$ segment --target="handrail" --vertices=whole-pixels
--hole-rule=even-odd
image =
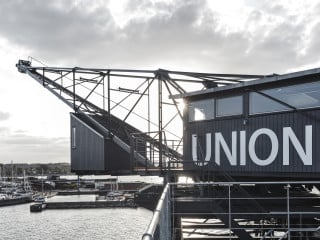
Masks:
[[[272,185],[276,185],[299,184],[305,185],[306,184],[320,184],[320,181],[280,181],[276,182],[270,181],[252,182],[214,182],[208,181],[210,182],[203,182],[185,183],[170,183],[170,185],[182,185],[186,186],[199,185],[211,185],[209,184],[216,185],[222,185],[226,186],[233,185],[240,185],[244,184],[255,185],[266,185],[264,184]]]
[[[159,223],[160,219],[160,215],[162,210],[165,203],[165,198],[166,198],[169,191],[169,183],[167,183],[159,200],[157,206],[155,210],[151,221],[145,233],[143,234],[142,239],[143,240],[153,240],[154,238],[154,234]]]
[[[167,227],[166,222],[162,220],[163,214],[167,214],[165,207],[169,196],[169,201],[174,202],[177,198],[172,197],[169,190],[171,187],[180,186],[201,186],[210,185],[228,187],[232,187],[236,185],[271,185],[276,184],[285,186],[289,186],[289,188],[285,188],[289,191],[288,189],[297,184],[301,185],[314,184],[319,185],[320,181],[292,181],[274,182],[268,181],[270,182],[206,182],[184,183],[169,183],[166,185],[158,203],[155,211],[151,221],[148,227],[146,232],[142,235],[142,240],[155,240],[164,239],[161,230]],[[283,235],[278,237],[277,239],[282,240],[289,238],[292,232],[308,232],[312,233],[320,231],[320,226],[308,227],[302,227],[298,228],[297,226],[293,227],[290,223],[287,226],[279,228],[279,227],[272,226],[272,229],[268,228],[264,234],[260,236],[261,240],[269,238],[273,231],[280,231]],[[276,215],[283,215],[291,217],[298,214],[301,215],[301,214],[305,215],[319,213],[317,212],[311,212],[290,211],[288,207],[287,211],[279,212],[275,211],[265,212],[238,212],[235,214],[242,215],[263,215],[267,214]],[[210,212],[210,215],[218,215],[223,218],[231,213],[225,212],[220,212]],[[247,228],[237,227],[236,226],[231,228],[231,230],[244,230]],[[287,199],[291,197],[286,194],[286,197],[280,199]],[[244,199],[235,197],[230,199]],[[297,199],[297,197],[293,196],[292,195],[292,199]],[[278,198],[271,197],[271,199],[279,199]],[[305,199],[303,198],[298,196],[298,199]],[[211,197],[207,198],[208,199],[216,199]],[[190,212],[189,215],[190,216],[194,213]],[[186,198],[181,200],[185,202]],[[228,199],[226,198],[218,198],[221,199]],[[164,223],[164,226],[159,226]],[[255,198],[253,195],[252,197],[254,200]],[[196,200],[202,199],[201,197]]]

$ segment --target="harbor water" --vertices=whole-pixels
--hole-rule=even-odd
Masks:
[[[14,240],[17,239],[30,239],[34,240],[41,239],[53,240],[68,239],[89,239],[120,240],[118,239],[135,240],[140,239],[143,233],[146,229],[152,217],[152,212],[143,208],[139,208],[135,209],[127,208],[99,209],[79,209],[57,210],[46,210],[39,213],[30,213],[29,203],[20,205],[10,206],[0,208],[0,239]]]

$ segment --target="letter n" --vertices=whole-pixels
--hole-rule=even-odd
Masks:
[[[290,153],[289,142],[291,142],[294,148],[297,152],[304,165],[312,165],[312,125],[306,125],[305,128],[305,151],[303,148],[297,137],[291,127],[284,127],[283,130],[283,165],[289,165],[290,156],[289,153]]]
[[[220,160],[221,156],[220,151],[220,146],[221,146],[225,153],[225,154],[231,165],[235,166],[237,163],[237,133],[238,132],[234,131],[232,133],[232,150],[231,152],[222,134],[218,132],[216,133],[215,134],[215,162],[218,164],[216,165],[220,165]]]

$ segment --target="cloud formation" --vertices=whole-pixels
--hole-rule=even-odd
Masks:
[[[320,0],[282,0],[276,1],[258,0],[226,0],[222,1],[200,0],[94,0],[90,1],[82,0],[67,1],[61,0],[49,1],[44,4],[42,0],[7,0],[0,3],[0,52],[5,56],[6,62],[0,66],[1,79],[24,78],[13,68],[15,61],[28,56],[19,56],[20,49],[52,66],[74,66],[132,68],[165,68],[173,70],[185,70],[202,72],[264,74],[289,72],[296,69],[305,69],[309,67],[319,67],[320,61],[318,40],[320,36]],[[57,138],[32,136],[30,131],[15,133],[11,125],[16,124],[15,130],[22,128],[21,116],[25,118],[23,123],[36,124],[38,132],[33,135],[48,134],[48,128],[52,127],[51,132],[56,132],[58,121],[53,118],[63,119],[62,114],[67,114],[68,109],[59,112],[53,107],[55,102],[59,103],[58,99],[50,100],[49,94],[36,91],[35,86],[22,80],[18,82],[8,81],[1,86],[1,100],[9,103],[0,112],[0,161],[17,159],[31,162],[54,161],[69,161],[68,137]],[[50,114],[44,113],[41,121],[36,117],[40,108],[47,109],[46,105],[50,105]],[[21,104],[14,104],[18,96],[24,100],[23,104],[29,108],[21,109]],[[33,97],[36,102],[44,105],[34,104]],[[69,125],[66,120],[61,124]],[[66,131],[65,136],[70,133]]]
[[[72,4],[64,1],[56,1],[45,4],[40,0],[30,0],[27,5],[18,0],[2,1],[0,11],[0,35],[15,44],[21,45],[30,50],[33,55],[50,62],[76,65],[138,67],[175,67],[188,69],[224,72],[266,73],[275,72],[284,72],[296,67],[311,64],[320,60],[316,52],[319,47],[316,43],[320,35],[317,18],[320,7],[315,1],[303,1],[303,5],[298,1],[294,1],[300,10],[293,9],[286,1],[241,1],[241,7],[237,16],[228,15],[227,11],[223,12],[223,6],[216,6],[205,0],[195,1],[127,1],[120,11],[125,21],[120,21],[110,7],[112,2],[94,1],[92,7],[87,7],[86,1],[76,1]],[[231,3],[225,3],[230,5],[229,10],[233,15]]]
[[[11,115],[10,113],[6,112],[4,112],[0,111],[0,121],[4,121],[9,119]]]

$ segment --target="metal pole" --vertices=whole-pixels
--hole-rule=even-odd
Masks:
[[[77,188],[79,194],[80,191],[80,177],[78,174],[77,179]]]
[[[151,132],[150,125],[150,120],[151,122],[150,115],[150,89],[149,87],[147,93],[148,97],[148,101],[147,99],[148,107],[148,130],[149,134]],[[150,86],[150,80],[148,77],[147,82],[148,86]]]
[[[229,183],[228,188],[228,204],[229,208],[228,206],[229,210],[228,208],[229,223],[229,239],[231,240],[231,227],[232,229],[231,224],[231,193],[230,189],[231,187]]]
[[[42,191],[42,196],[44,196],[44,191],[43,178],[43,168],[40,170],[42,170],[41,173],[41,178],[42,182],[41,180],[41,185],[42,189],[41,187]]]
[[[135,136],[131,134],[130,137],[130,167],[132,171],[134,167],[133,161],[134,163],[135,153],[134,155],[135,147],[134,149],[135,143]]]
[[[287,234],[288,240],[292,239],[291,238],[290,229],[290,199],[289,201],[290,195],[289,190],[290,186],[291,185],[287,184],[287,222],[288,232],[288,236]]]
[[[302,229],[302,218],[301,214],[302,216],[301,212],[299,215],[300,229]],[[300,231],[299,235],[300,233],[300,240],[302,240],[302,231]]]
[[[13,162],[11,159],[11,187],[13,187]]]
[[[161,173],[162,171],[162,80],[160,77],[158,80],[158,102],[159,106],[158,110],[159,126],[159,166]]]
[[[25,173],[25,169],[23,169],[23,181],[24,189],[26,192],[26,186]]]
[[[111,126],[111,105],[110,107],[111,102],[111,98],[110,93],[111,95],[110,86],[110,71],[108,71],[108,77],[107,84],[108,90],[107,88],[108,100],[108,119],[109,135],[109,139],[111,136],[110,132]]]
[[[102,95],[103,99],[103,110],[105,110],[105,81],[103,77],[102,87],[103,89],[103,97]]]
[[[76,110],[76,106],[75,101],[76,97],[75,88],[75,69],[73,69],[73,107],[75,112]]]

